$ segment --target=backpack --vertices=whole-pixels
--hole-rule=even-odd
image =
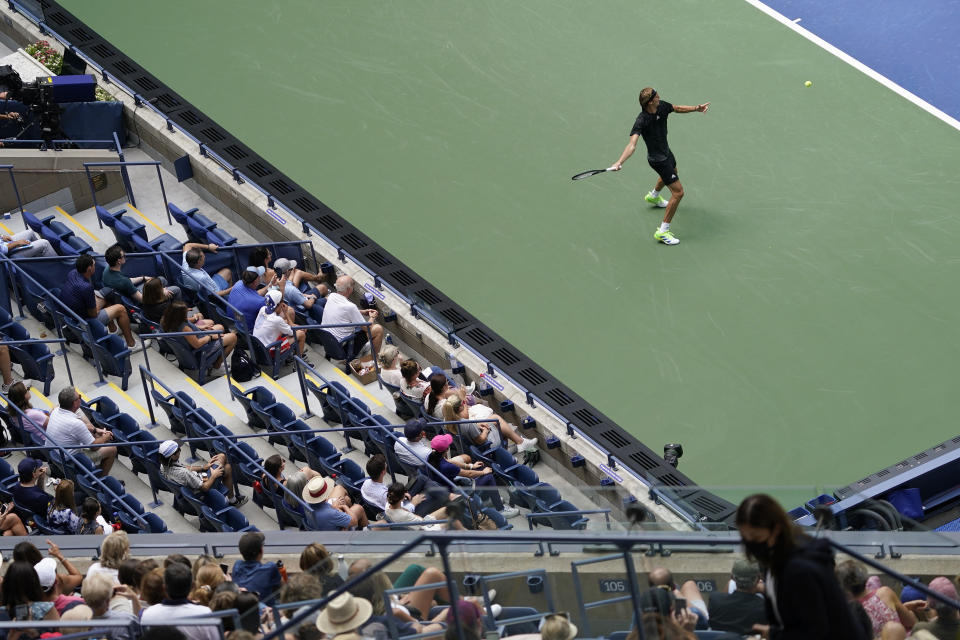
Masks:
[[[246,382],[257,376],[259,376],[261,372],[251,357],[243,349],[238,346],[234,350],[231,356],[230,365],[230,371],[232,378],[239,382]]]

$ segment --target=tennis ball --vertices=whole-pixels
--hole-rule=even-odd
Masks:
[[[804,86],[807,87],[808,87],[812,86],[812,82],[809,80],[808,80],[804,82]]]

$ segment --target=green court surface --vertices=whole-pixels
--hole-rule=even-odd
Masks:
[[[740,0],[614,0],[432,1],[289,0],[268,4],[252,0],[144,3],[67,0],[66,7],[656,451],[675,440],[687,450],[679,469],[709,487],[804,485],[799,493],[780,491],[786,501],[820,486],[844,485],[957,434],[959,338],[955,271],[960,263],[960,134]],[[670,140],[687,194],[672,225],[682,244],[667,248],[651,239],[661,214],[641,201],[654,179],[641,151],[619,172],[572,183],[573,173],[609,165],[620,155],[638,110],[637,92],[648,83],[675,105],[712,101],[708,113],[670,116]]]

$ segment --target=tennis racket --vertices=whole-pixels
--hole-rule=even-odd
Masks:
[[[572,180],[581,180],[593,176],[597,174],[613,171],[612,167],[604,169],[598,169],[585,171],[572,176]]]

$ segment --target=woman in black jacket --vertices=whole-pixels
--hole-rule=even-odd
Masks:
[[[834,555],[827,541],[809,538],[795,526],[781,506],[770,495],[756,494],[745,499],[738,508],[736,521],[747,556],[757,561],[765,572],[766,603],[769,627],[756,627],[765,637],[774,640],[869,640],[854,619],[834,572]]]

